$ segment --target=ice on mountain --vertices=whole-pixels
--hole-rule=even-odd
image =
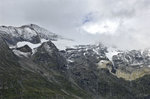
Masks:
[[[33,52],[34,54],[35,48],[37,48],[42,45],[42,43],[49,41],[45,39],[41,39],[41,42],[36,44],[30,43],[32,42],[24,41],[18,42],[16,46],[17,48],[22,47],[26,45],[28,45],[32,50],[32,54]]]
[[[112,58],[113,56],[119,54],[117,53],[121,53],[117,50],[118,49],[112,48],[111,47],[107,49],[108,52],[106,54],[107,58],[112,62]]]

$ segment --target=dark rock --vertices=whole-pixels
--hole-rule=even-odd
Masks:
[[[24,46],[16,49],[19,50],[22,52],[28,52],[32,53],[32,49],[27,45]]]

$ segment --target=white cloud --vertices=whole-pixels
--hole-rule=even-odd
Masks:
[[[109,34],[113,35],[116,31],[118,29],[119,23],[120,22],[114,21],[110,21],[108,20],[106,21],[93,23],[91,22],[84,24],[82,28],[87,32],[93,34],[98,34],[96,33],[101,34]]]

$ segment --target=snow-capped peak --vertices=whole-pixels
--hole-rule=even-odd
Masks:
[[[8,26],[9,27],[5,26],[1,26],[0,29],[0,31],[3,31],[0,33],[4,33],[9,35],[10,36],[17,38],[17,37],[21,37],[22,39],[26,39],[31,40],[33,36],[34,37],[38,35],[37,34],[34,30],[29,27],[23,27],[25,26],[20,27],[16,27]]]
[[[6,36],[6,33],[8,37],[6,39],[10,38],[12,39],[11,44],[12,42],[16,44],[16,42],[21,41],[27,41],[36,43],[41,41],[38,39],[45,39],[47,40],[56,41],[57,39],[61,39],[61,36],[58,36],[57,34],[50,32],[47,30],[39,26],[34,24],[29,24],[31,25],[24,25],[20,27],[6,26],[0,26],[0,34],[5,34]]]
[[[35,33],[36,31],[40,37],[41,38],[52,40],[56,41],[59,37],[60,38],[62,37],[57,35],[57,34],[50,32],[47,30],[39,26],[34,24],[29,24],[31,25],[25,25],[28,26],[33,29],[34,29]]]

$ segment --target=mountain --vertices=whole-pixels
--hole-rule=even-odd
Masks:
[[[52,40],[56,40],[60,37],[54,33],[52,33],[45,29],[40,27],[39,26],[34,24],[29,24],[31,25],[24,25],[20,27],[5,26],[1,26],[0,28],[1,34],[2,35],[4,36],[8,43],[13,45],[19,41],[30,41],[32,43],[38,43],[40,42],[40,38],[42,38]]]
[[[64,50],[58,49],[54,42],[60,41],[64,38],[43,28],[39,26],[34,24],[30,24],[19,27],[7,26],[1,26],[0,29],[0,99],[149,99],[150,97],[150,53],[150,49],[140,50],[135,50],[127,51],[119,50],[115,48],[107,47],[101,43],[96,45],[78,45],[73,47],[69,47]]]

